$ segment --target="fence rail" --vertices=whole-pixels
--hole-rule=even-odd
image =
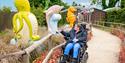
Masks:
[[[37,58],[33,58],[32,53],[36,52],[34,53],[37,54],[36,51],[36,49],[42,45],[47,41],[45,40],[49,40],[49,43],[48,43],[46,47],[48,46],[49,47],[50,47],[49,53],[48,51],[46,58],[42,61],[44,62],[41,63],[47,63],[51,56],[54,50],[60,47],[65,44],[65,42],[56,46],[52,46],[52,44],[53,42],[50,43],[50,38],[52,35],[52,33],[48,33],[48,34],[39,40],[34,42],[33,43],[32,45],[23,50],[17,51],[19,52],[12,53],[2,56],[0,56],[0,60],[8,57],[15,56],[21,56],[19,55],[23,56],[22,59],[23,61],[24,59],[23,63],[31,63],[30,59],[34,59],[33,60]],[[39,51],[42,52],[44,51]],[[51,43],[51,47],[50,46]],[[25,54],[25,58],[24,56]],[[33,53],[33,55],[34,55],[34,54]],[[38,56],[37,55],[37,57],[38,57]]]
[[[34,51],[34,50],[45,42],[45,41],[53,34],[49,33],[44,37],[40,39],[42,40],[35,41],[32,45],[25,49],[17,52],[8,54],[3,56],[0,56],[0,60],[1,59],[11,56],[22,55],[22,56],[25,55],[28,57],[26,58],[27,60],[23,62],[28,63],[29,63],[29,61],[30,53]],[[23,57],[23,59],[24,59],[24,58]]]
[[[97,21],[91,25],[102,28],[104,30],[108,29],[110,31],[113,29],[117,29],[124,33],[125,35],[125,24],[112,22],[99,21]]]
[[[34,52],[35,48],[36,49],[41,45],[48,39],[49,39],[52,34],[50,33],[47,34],[47,35],[40,40],[39,41],[35,41],[32,45],[25,49],[18,52],[8,54],[5,56],[1,56],[0,59],[2,59],[10,56],[19,55],[24,55],[24,54],[28,57],[26,58],[27,60],[23,63],[31,63],[29,62],[30,54],[30,53]],[[125,24],[120,23],[106,22],[102,21],[98,21],[94,23],[91,25],[102,28],[104,30],[108,29],[110,31],[113,29],[117,29],[123,32],[124,32],[125,35]],[[64,45],[64,43],[59,45],[58,45],[52,48],[51,49],[42,63],[46,63],[52,54],[53,51],[57,48],[62,47],[60,46]]]

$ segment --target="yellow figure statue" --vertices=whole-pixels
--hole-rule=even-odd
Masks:
[[[74,11],[78,11],[72,6],[68,8],[67,19],[66,17],[67,22],[71,23],[70,24],[70,27],[74,27],[73,26],[76,20],[76,17],[74,13],[76,12]]]
[[[28,0],[15,0],[15,5],[18,11],[13,17],[13,30],[15,34],[18,39],[20,38],[26,40],[24,41],[33,40],[39,40],[40,38],[37,34],[38,29],[38,25],[37,20],[35,16],[35,15],[30,12],[30,5]]]

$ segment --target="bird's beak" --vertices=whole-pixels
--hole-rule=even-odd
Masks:
[[[67,11],[67,9],[63,7],[61,10],[61,14],[62,13]]]

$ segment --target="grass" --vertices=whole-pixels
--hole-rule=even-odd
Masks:
[[[7,33],[4,31],[0,31],[0,35],[3,35]]]

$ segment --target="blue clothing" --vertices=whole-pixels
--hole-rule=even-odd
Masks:
[[[73,58],[77,58],[79,50],[79,48],[81,48],[80,44],[78,43],[72,43],[74,42],[70,43],[67,44],[65,49],[64,52],[65,55],[69,55],[70,50],[73,48]]]
[[[75,31],[73,27],[71,31],[70,29],[70,32],[61,31],[61,32],[64,36],[64,37],[67,41],[67,43],[64,51],[64,55],[69,55],[70,50],[73,49],[73,58],[77,58],[79,51],[80,48],[85,46],[83,45],[86,44],[87,38],[87,33],[86,29],[81,26],[79,32],[76,33],[76,29]],[[77,38],[76,42],[73,42],[75,38],[76,40]]]

